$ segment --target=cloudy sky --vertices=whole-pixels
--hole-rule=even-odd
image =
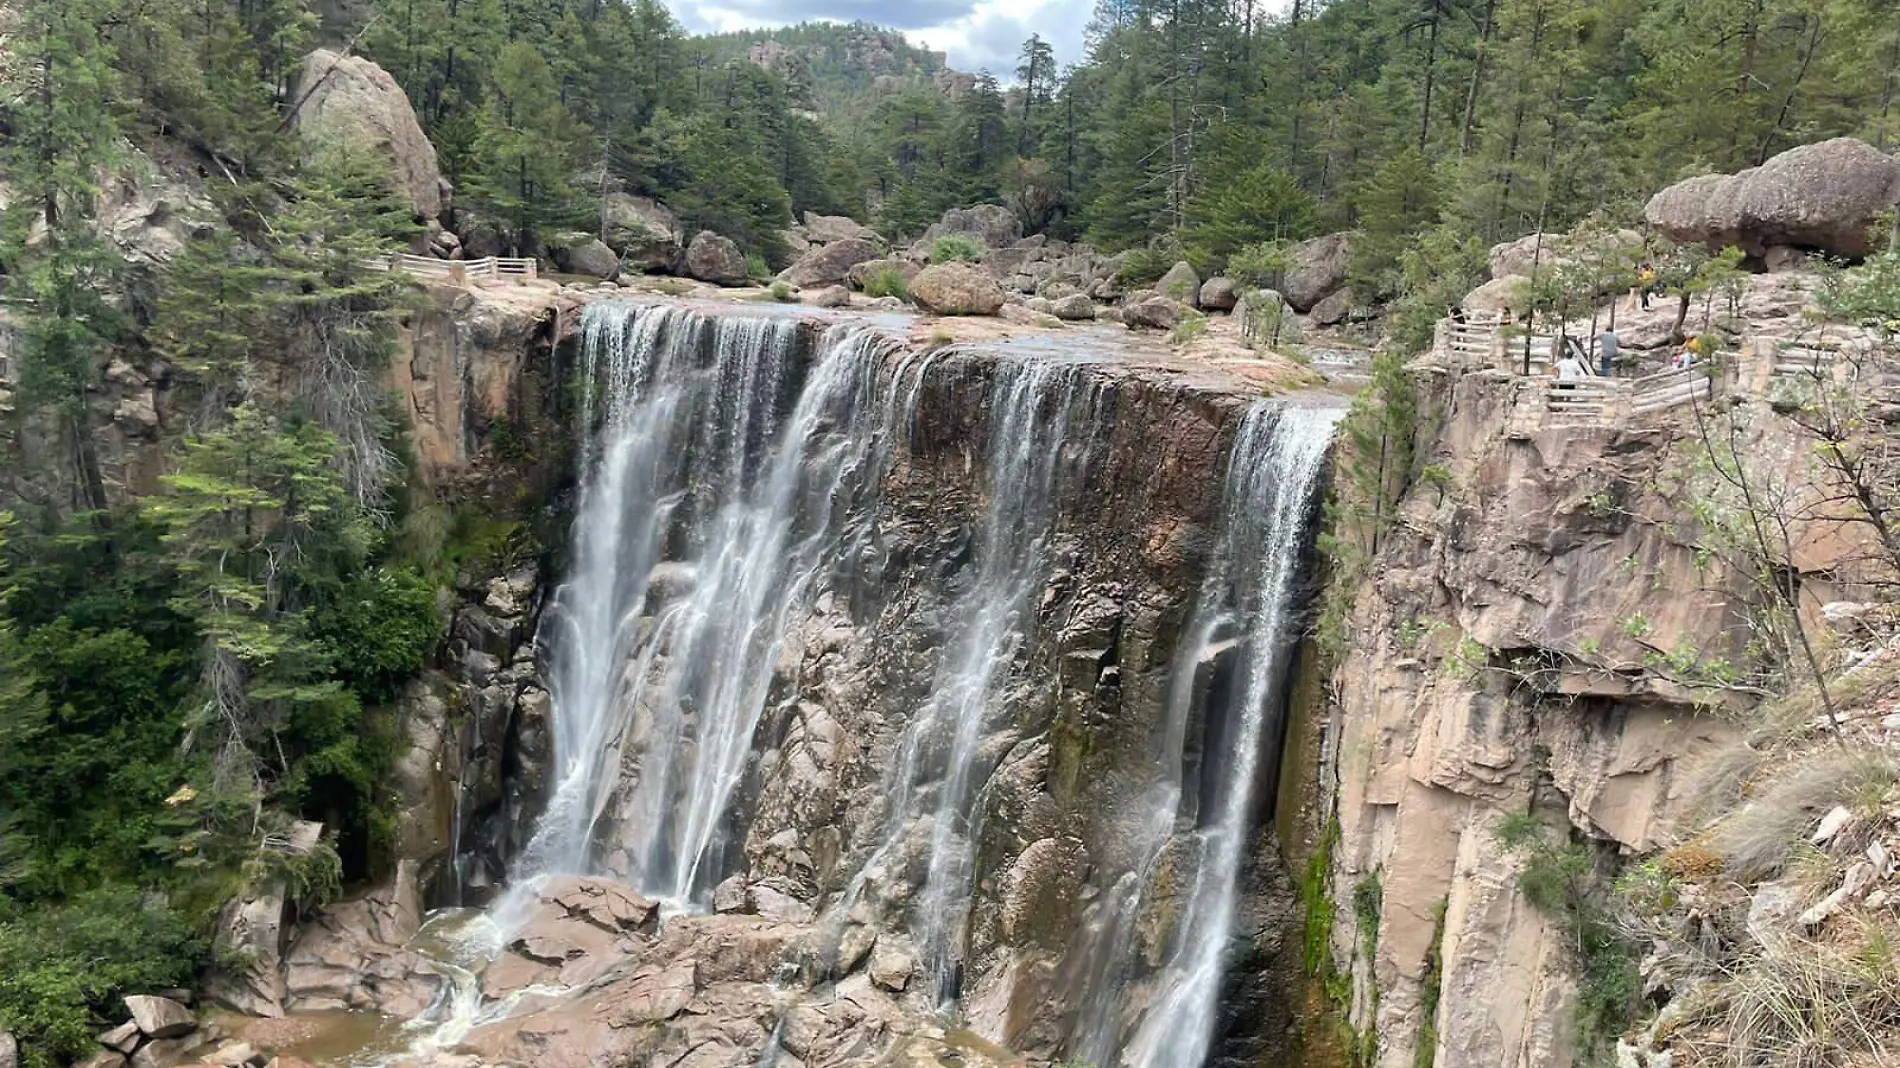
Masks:
[[[1093,0],[821,0],[667,0],[674,13],[688,29],[703,32],[786,25],[808,20],[865,21],[903,31],[913,43],[947,53],[952,68],[972,72],[987,69],[1001,81],[1012,81],[1021,42],[1038,32],[1053,46],[1059,64],[1079,62],[1084,56],[1083,32],[1093,10]]]

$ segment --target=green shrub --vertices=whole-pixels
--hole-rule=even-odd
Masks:
[[[1245,286],[1279,289],[1291,264],[1290,252],[1292,244],[1285,241],[1264,241],[1243,246],[1233,253],[1226,266],[1226,275]]]
[[[765,257],[757,252],[748,252],[745,257],[746,261],[747,276],[752,279],[759,280],[769,279],[773,274]]]
[[[1183,256],[1179,245],[1171,241],[1164,241],[1126,251],[1122,265],[1117,274],[1118,281],[1125,287],[1138,287],[1148,285],[1160,279]]]
[[[889,296],[908,301],[910,297],[906,280],[902,271],[894,267],[884,267],[871,272],[864,282],[863,291],[869,297],[876,298]]]
[[[393,699],[403,683],[420,669],[441,635],[441,622],[436,611],[436,586],[414,569],[376,567],[345,583],[337,595],[314,611],[311,629],[332,657],[341,676],[363,701],[374,703]]]
[[[122,1017],[121,997],[189,983],[208,948],[184,917],[130,887],[109,885],[64,903],[19,914],[9,900],[0,896],[0,1027],[10,1030],[21,1043],[24,1064],[30,1068],[49,1068],[97,1051],[96,1031]]]
[[[952,262],[976,262],[982,259],[987,247],[969,235],[957,233],[941,236],[934,241],[929,258],[932,264],[940,264]]]
[[[1172,341],[1178,345],[1187,345],[1198,339],[1207,329],[1209,325],[1208,317],[1197,315],[1192,315],[1182,320],[1174,329],[1172,333]]]
[[[770,294],[773,300],[782,303],[790,302],[795,299],[789,284],[783,281],[773,281],[770,287]]]

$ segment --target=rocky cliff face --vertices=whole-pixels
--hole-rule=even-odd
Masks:
[[[1631,1020],[1591,1021],[1577,1008],[1593,970],[1606,965],[1549,899],[1534,904],[1519,879],[1534,856],[1521,845],[1530,826],[1572,865],[1568,879],[1609,881],[1626,858],[1671,845],[1709,813],[1696,811],[1710,766],[1736,753],[1757,696],[1733,682],[1759,652],[1746,607],[1757,595],[1713,552],[1694,472],[1705,472],[1694,417],[1685,410],[1644,430],[1550,427],[1512,420],[1520,393],[1506,374],[1426,372],[1426,406],[1443,417],[1427,446],[1432,475],[1408,491],[1348,614],[1345,656],[1333,679],[1318,807],[1308,825],[1318,847],[1309,920],[1330,937],[1320,969],[1348,981],[1332,984],[1365,1062],[1386,1066],[1568,1065],[1604,1055]],[[1813,474],[1787,424],[1761,403],[1744,401],[1743,455],[1762,478],[1798,487]],[[1794,529],[1794,560],[1815,613],[1860,551],[1844,545],[1841,525],[1820,522]]]
[[[358,1007],[431,1019],[453,1054],[417,1050],[441,1063],[588,1064],[695,1049],[695,1064],[753,1064],[762,1055],[858,1064],[880,1056],[1056,1059],[1074,1055],[1172,1065],[1184,1012],[1210,1012],[1218,1056],[1239,1065],[1289,1048],[1292,892],[1269,834],[1234,850],[1218,899],[1242,884],[1231,918],[1195,922],[1213,902],[1201,877],[1232,804],[1247,810],[1235,834],[1268,809],[1287,630],[1273,632],[1257,665],[1248,623],[1219,605],[1251,584],[1215,568],[1236,507],[1224,470],[1272,474],[1303,415],[1282,414],[1220,375],[974,349],[925,354],[790,324],[745,328],[777,349],[704,395],[788,436],[846,358],[866,376],[842,381],[851,408],[820,408],[796,481],[843,479],[785,514],[803,531],[817,509],[839,510],[805,588],[765,587],[768,609],[699,664],[693,613],[752,595],[691,550],[719,464],[770,485],[767,459],[718,444],[734,418],[717,407],[654,455],[684,466],[691,498],[660,497],[677,517],[655,529],[678,544],[630,596],[633,639],[671,627],[671,638],[627,662],[629,720],[609,738],[605,770],[576,840],[601,876],[523,883],[552,848],[540,839],[564,817],[574,756],[556,741],[553,704],[574,702],[569,668],[550,645],[573,642],[590,549],[578,528],[559,595],[528,569],[467,590],[442,672],[411,687],[399,877],[295,935],[284,968],[290,1012]],[[453,354],[484,319],[457,305],[417,319],[409,391],[425,466],[452,476],[468,452],[462,439],[530,376],[483,344],[470,360]],[[691,825],[730,699],[704,672],[743,680],[756,664],[762,692],[714,828],[696,840]],[[625,331],[709,331],[664,358],[707,362],[687,389],[734,357],[697,316],[653,311]],[[434,935],[419,926],[422,902],[459,900],[491,905],[476,927]],[[415,947],[483,937],[477,929],[505,931],[501,944],[465,960],[467,979]],[[1207,997],[1167,1008],[1204,979],[1185,972],[1198,931],[1233,927],[1238,943],[1214,935]],[[651,352],[578,389],[600,405],[602,387],[628,390],[662,361]],[[1298,573],[1302,477],[1287,468],[1287,575]],[[537,982],[572,989],[473,1031]],[[811,532],[768,557],[801,580]],[[958,1003],[966,1032],[943,1032],[930,1022],[939,1003]],[[600,359],[598,322],[559,361]],[[1301,595],[1294,584],[1270,595],[1292,629]],[[534,340],[540,329],[502,314],[495,336]],[[1217,950],[1247,947],[1220,993]],[[668,716],[684,714],[697,745],[669,743]],[[647,519],[636,507],[605,528],[626,539]],[[1237,754],[1257,744],[1264,752],[1251,773]],[[777,637],[754,652],[759,626]]]

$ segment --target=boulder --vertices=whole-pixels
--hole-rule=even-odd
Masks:
[[[926,247],[938,237],[954,233],[969,234],[993,249],[1007,248],[1022,238],[1021,224],[1014,214],[1006,208],[996,205],[978,205],[973,207],[949,210],[925,232],[922,243]]]
[[[394,188],[412,203],[421,218],[437,218],[443,213],[442,180],[435,149],[424,134],[404,90],[382,67],[360,56],[346,56],[328,49],[317,49],[304,58],[293,100],[297,102],[291,116],[294,129],[318,149],[340,138],[354,142],[375,158],[389,162]]]
[[[169,998],[147,995],[131,995],[123,1000],[140,1032],[150,1039],[166,1039],[179,1037],[192,1031],[196,1025],[195,1016],[187,1007]]]
[[[115,1050],[101,1050],[89,1058],[76,1062],[76,1068],[126,1068],[128,1061],[126,1055]],[[0,1065],[6,1065],[5,1061],[0,1061]]]
[[[1000,317],[1007,321],[1021,325],[1048,328],[1056,328],[1062,325],[1061,321],[1048,314],[1040,313],[1024,304],[1007,304],[1000,309]]]
[[[153,1040],[140,1047],[132,1056],[129,1063],[132,1068],[172,1068],[183,1063],[190,1052],[203,1043],[204,1035],[192,1033],[177,1038]]]
[[[911,284],[910,289],[913,300],[926,311],[940,315],[996,315],[1006,301],[1004,291],[991,276],[970,265],[958,263],[947,263],[923,269]]]
[[[851,267],[881,257],[876,246],[862,239],[847,238],[812,249],[791,266],[778,275],[778,280],[799,288],[820,287],[844,283]]]
[[[9,1032],[0,1030],[0,1068],[19,1068],[19,1051],[17,1039]]]
[[[804,299],[804,303],[821,308],[836,308],[849,306],[850,300],[850,290],[841,285],[834,285],[819,289],[807,295]]]
[[[129,1054],[136,1048],[141,1038],[141,1033],[135,1020],[128,1020],[120,1025],[97,1036],[100,1044],[110,1049]],[[0,1056],[0,1068],[8,1068],[4,1058]],[[4,1046],[4,1042],[0,1042],[0,1046]]]
[[[846,216],[826,216],[807,211],[803,217],[804,235],[807,243],[827,244],[835,241],[853,239],[881,244],[882,238],[868,227]]]
[[[608,245],[597,238],[589,238],[566,249],[561,259],[562,266],[570,273],[609,280],[619,273],[620,262],[619,257]]]
[[[1053,302],[1052,313],[1060,319],[1067,321],[1086,321],[1096,318],[1097,313],[1095,304],[1087,295],[1077,293],[1065,296]]]
[[[1154,295],[1124,306],[1122,310],[1122,322],[1131,328],[1143,328],[1169,330],[1175,327],[1190,313],[1190,309],[1183,303],[1167,296]]]
[[[1760,166],[1727,176],[1710,175],[1687,179],[1654,195],[1644,210],[1649,224],[1679,244],[1703,243],[1713,250],[1732,244],[1759,258],[1774,246],[1790,246],[1850,257],[1863,256],[1870,250],[1868,228],[1878,215],[1900,203],[1900,162],[1855,138],[1838,138],[1785,151]]]
[[[1030,297],[1022,302],[1022,307],[1038,315],[1053,316],[1054,312],[1054,302],[1044,297]]]
[[[683,235],[676,216],[662,204],[653,199],[621,193],[608,193],[600,203],[602,236],[607,245],[621,255],[624,264],[647,272],[665,273],[675,271],[680,263]]]
[[[708,230],[702,230],[694,236],[685,253],[685,272],[692,278],[724,286],[737,286],[748,283],[749,274],[745,256],[736,243],[725,237]]]
[[[220,913],[214,938],[215,960],[232,964],[215,966],[206,976],[205,991],[208,999],[247,1015],[272,1018],[283,1016],[285,991],[280,965],[281,961],[286,888],[283,878],[272,878],[227,902]],[[321,840],[322,823],[298,820],[287,837],[295,851],[306,854]]]
[[[1351,233],[1340,232],[1304,241],[1294,247],[1289,254],[1290,265],[1282,291],[1289,304],[1302,313],[1310,311],[1315,305],[1344,286],[1349,273],[1351,258]]]
[[[128,165],[109,174],[101,185],[98,220],[99,231],[131,262],[147,266],[169,264],[192,238],[214,231],[219,215],[213,202],[181,180],[175,180],[145,154],[135,152]]]
[[[1192,307],[1198,306],[1201,285],[1199,277],[1190,264],[1185,261],[1178,261],[1157,282],[1154,287],[1157,293]]]
[[[1790,273],[1802,270],[1806,267],[1808,258],[1807,254],[1798,249],[1783,245],[1776,245],[1766,249],[1762,258],[1764,268],[1770,273]]]
[[[862,262],[854,265],[847,271],[846,282],[852,289],[863,290],[872,278],[890,272],[896,272],[903,280],[907,287],[922,268],[916,263],[902,258],[882,258]]]
[[[219,1066],[223,1068],[242,1068],[255,1060],[261,1060],[253,1046],[249,1042],[233,1041],[225,1043],[212,1052],[201,1058],[200,1063]]]
[[[1207,280],[1200,288],[1200,303],[1203,310],[1218,311],[1231,311],[1238,303],[1238,285],[1233,279],[1217,276]]]
[[[1324,326],[1334,326],[1344,322],[1351,312],[1353,305],[1353,293],[1348,287],[1338,291],[1322,300],[1311,309],[1310,316],[1314,323]]]
[[[1495,315],[1514,308],[1529,282],[1527,277],[1516,275],[1503,275],[1483,284],[1465,296],[1459,304],[1468,315]]]

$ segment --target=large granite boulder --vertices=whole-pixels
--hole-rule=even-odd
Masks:
[[[377,159],[388,162],[394,187],[413,204],[419,217],[436,219],[443,211],[442,180],[435,149],[421,129],[405,92],[389,73],[368,59],[319,48],[305,57],[293,99],[297,103],[291,117],[294,129],[315,147],[324,147],[337,138],[351,141]]]
[[[802,288],[818,287],[845,283],[850,268],[860,263],[880,258],[881,253],[871,242],[857,238],[847,238],[813,248],[791,266],[779,274],[778,279],[790,285]]]
[[[1097,311],[1094,303],[1086,294],[1074,293],[1055,300],[1052,304],[1052,314],[1065,321],[1086,321],[1096,319]]]
[[[967,234],[981,241],[990,248],[1004,248],[1012,245],[1022,238],[1021,223],[1011,211],[998,205],[978,205],[970,208],[952,209],[945,212],[938,223],[932,225],[925,233],[923,243],[927,245],[939,237],[951,234]]]
[[[1203,309],[1213,311],[1231,311],[1238,302],[1239,289],[1235,280],[1222,276],[1216,276],[1203,283],[1200,292],[1200,302]]]
[[[1006,301],[1005,293],[994,279],[976,267],[960,263],[948,263],[924,268],[909,285],[912,298],[924,310],[940,315],[996,315]]]
[[[1190,307],[1198,307],[1201,287],[1200,279],[1192,266],[1185,261],[1178,261],[1155,284],[1154,289],[1162,295],[1178,301]]]
[[[140,1032],[149,1039],[164,1039],[180,1037],[191,1032],[196,1026],[196,1018],[189,1008],[172,999],[149,995],[131,995],[123,1000]]]
[[[671,272],[679,267],[683,237],[677,218],[671,210],[656,200],[623,193],[608,193],[601,201],[602,236],[606,244],[621,255],[625,265],[654,273]]]
[[[685,254],[686,273],[693,278],[724,286],[744,285],[749,279],[746,257],[734,241],[710,231],[702,230],[694,237]]]
[[[868,227],[847,216],[831,216],[821,215],[807,211],[803,217],[803,236],[808,244],[826,244],[836,241],[850,239],[862,240],[876,244],[882,241],[881,237]]]
[[[1645,215],[1651,225],[1678,244],[1702,243],[1715,250],[1733,244],[1753,256],[1763,257],[1772,246],[1790,246],[1852,257],[1864,256],[1870,249],[1868,229],[1875,217],[1900,203],[1900,162],[1854,138],[1838,138],[1781,152],[1761,166],[1730,175],[1707,175],[1686,180],[1657,193],[1647,204]]]
[[[1190,313],[1191,309],[1184,303],[1164,295],[1152,295],[1127,305],[1122,309],[1122,322],[1129,327],[1167,330],[1179,325]]]
[[[921,266],[911,260],[900,258],[884,258],[861,262],[851,267],[847,273],[846,282],[852,289],[863,290],[872,279],[893,271],[908,286],[921,270]]]
[[[1335,293],[1345,285],[1350,271],[1352,235],[1348,232],[1340,232],[1301,242],[1290,251],[1291,266],[1287,273],[1282,291],[1289,304],[1302,313],[1309,311],[1321,301]]]
[[[611,279],[619,273],[620,258],[608,245],[597,238],[591,237],[558,251],[557,261],[562,268],[570,273],[603,279]]]

